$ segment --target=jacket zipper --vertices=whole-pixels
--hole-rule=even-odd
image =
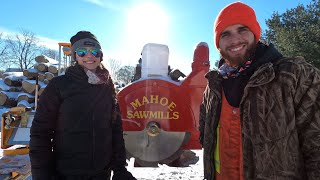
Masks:
[[[94,168],[95,161],[94,163],[95,155],[95,130],[94,126],[95,116],[93,113],[93,117],[92,120],[93,118],[92,123],[92,139],[93,137],[92,146],[93,144],[92,151],[92,158],[91,163],[92,161],[92,167]]]

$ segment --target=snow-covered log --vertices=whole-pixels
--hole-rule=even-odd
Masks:
[[[45,73],[40,72],[38,75],[38,80],[43,82],[46,77]]]
[[[22,82],[22,81],[28,79],[24,76],[20,76],[10,75],[8,77],[7,75],[4,79],[4,83],[8,85],[9,86],[17,86],[15,87],[20,86],[21,88]]]
[[[40,96],[46,87],[46,85],[45,85],[40,88],[38,93],[39,95]],[[49,82],[49,81],[48,80],[48,82]]]
[[[47,72],[48,71],[48,67],[52,64],[50,63],[38,63],[37,68],[40,72]]]
[[[22,90],[27,93],[34,94],[35,94],[36,85],[36,81],[34,80],[26,80],[22,82]]]
[[[17,92],[21,91],[21,87],[10,86],[6,84],[5,84],[4,80],[0,80],[0,91],[16,92]]]
[[[22,93],[18,94],[17,99],[18,102],[25,100],[26,101],[29,103],[33,103],[35,100],[35,96],[31,94],[27,93],[20,92]]]
[[[35,104],[36,103],[29,103],[29,102],[25,100],[21,100],[23,101],[19,101],[17,104],[17,107],[23,107],[30,108],[34,108]]]
[[[48,83],[49,85],[49,80],[48,79],[44,79],[43,83],[47,85]]]
[[[54,74],[58,74],[58,64],[51,64],[48,68],[48,72],[50,72]]]
[[[0,80],[0,91],[9,91],[10,87],[11,86],[9,86],[6,84],[5,84],[4,80]]]
[[[24,80],[22,83],[22,90],[27,93],[34,95],[35,94],[36,86],[36,80]],[[43,82],[39,81],[38,84],[38,90],[42,87],[47,85]]]
[[[19,87],[14,86],[10,86],[9,90],[7,91],[10,92],[21,92],[22,88],[21,86]]]
[[[38,75],[38,73],[39,73],[37,69],[25,69],[24,71],[23,69],[23,74],[26,78],[27,76],[27,79],[31,80],[35,80]]]
[[[11,107],[15,107],[17,104],[17,97],[20,92],[9,92],[1,91],[0,94],[0,105],[2,106]]]
[[[46,75],[46,79],[50,81],[54,76],[55,78],[55,75],[54,74],[50,72],[46,72],[45,75]]]
[[[23,76],[23,72],[4,72],[2,75],[3,80],[5,77],[12,75],[15,76]]]
[[[35,57],[35,61],[39,63],[46,63],[56,64],[60,63],[56,60],[48,57],[44,55],[40,55],[40,56]]]

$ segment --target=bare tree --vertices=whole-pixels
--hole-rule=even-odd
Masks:
[[[0,57],[1,57],[6,54],[7,48],[7,44],[4,43],[4,39],[2,37],[3,34],[4,33],[0,32]]]
[[[106,66],[110,73],[113,79],[116,79],[116,72],[118,72],[121,66],[121,62],[115,59],[111,59],[113,58],[109,59],[105,62]],[[104,62],[103,60],[102,62]]]
[[[8,49],[7,45],[2,37],[3,37],[3,33],[1,31],[0,36],[0,61],[1,67],[5,67],[5,59],[7,59],[7,50],[8,52],[7,48]]]
[[[41,47],[41,54],[44,55],[45,55],[53,59],[59,60],[58,59],[59,54],[58,51],[44,47]]]
[[[18,64],[19,68],[23,69],[27,69],[33,65],[36,55],[42,47],[37,46],[38,41],[39,41],[35,34],[30,31],[25,30],[21,29],[19,34],[17,34],[13,36],[8,36],[7,39],[6,43],[7,43],[10,56],[11,57],[5,61],[8,63],[13,63]]]

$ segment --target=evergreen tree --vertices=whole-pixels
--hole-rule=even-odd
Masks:
[[[284,55],[288,57],[293,56],[301,56],[305,57],[306,61],[310,63],[319,68],[320,68],[320,0],[314,0],[308,5],[304,6],[300,4],[295,8],[289,9],[281,15],[277,12],[273,13],[272,17],[266,21],[268,28],[264,33],[262,39],[269,43],[273,43]]]

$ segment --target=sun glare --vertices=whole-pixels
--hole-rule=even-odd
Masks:
[[[167,43],[168,35],[167,30],[168,32],[168,18],[166,13],[157,5],[153,3],[144,3],[146,4],[141,4],[134,7],[128,11],[127,18],[128,22],[127,23],[127,28],[128,40],[132,42],[139,43],[137,42],[144,43],[152,42],[159,43]]]

